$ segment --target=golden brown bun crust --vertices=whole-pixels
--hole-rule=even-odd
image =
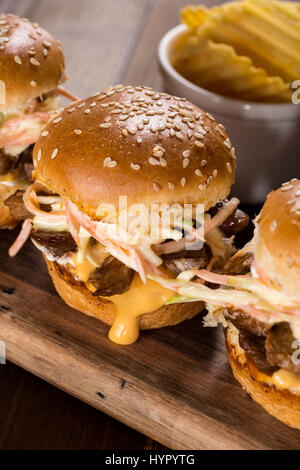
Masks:
[[[255,367],[252,363],[250,371],[249,363],[246,359],[246,355],[239,345],[237,334],[234,328],[230,326],[225,331],[227,353],[234,376],[238,382],[242,385],[243,389],[250,395],[252,399],[262,406],[268,413],[288,425],[300,430],[300,396],[293,394],[287,389],[280,390],[273,384],[261,381],[256,378]],[[256,375],[259,376],[258,370]]]
[[[283,290],[288,294],[299,296],[300,272],[300,180],[293,180],[290,182],[286,183],[279,189],[270,193],[258,219],[258,223],[255,240],[255,259],[269,277],[273,280],[281,285]]]
[[[50,261],[43,255],[56,290],[62,298],[69,306],[82,312],[90,316],[94,316],[105,323],[112,325],[116,314],[116,309],[113,303],[106,298],[95,296],[87,289],[84,283],[76,281],[71,274],[67,272],[64,268],[57,263]],[[152,312],[142,315],[140,322],[140,329],[148,329],[159,328],[178,324],[185,320],[192,318],[200,312],[204,307],[202,302],[184,303],[164,306]]]
[[[55,88],[65,80],[64,69],[64,57],[60,43],[56,40],[47,32],[34,23],[14,15],[8,15],[2,14],[0,17],[0,80],[4,81],[6,92],[6,103],[0,103],[0,109],[20,109],[24,108],[29,100],[38,96]]]
[[[235,157],[229,140],[222,127],[218,126],[211,116],[184,99],[177,98],[142,87],[124,87],[119,85],[93,96],[69,105],[60,115],[61,121],[50,121],[46,128],[49,134],[39,138],[34,151],[34,159],[35,167],[34,178],[62,196],[71,200],[87,213],[93,216],[100,203],[112,204],[117,208],[119,195],[127,196],[129,205],[139,202],[148,205],[152,203],[193,202],[204,203],[207,209],[221,199],[227,196],[234,181],[235,165]],[[51,157],[56,148],[58,152],[53,160]],[[201,131],[206,134],[201,138]],[[37,162],[38,152],[41,156]],[[155,158],[158,164],[153,164]]]

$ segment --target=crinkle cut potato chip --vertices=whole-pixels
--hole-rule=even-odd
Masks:
[[[202,38],[195,34],[188,33],[180,38],[173,56],[173,65],[179,73],[192,82],[206,89],[216,93],[244,100],[271,102],[285,102],[290,101],[291,91],[288,84],[283,81],[280,77],[269,77],[264,69],[255,67],[250,59],[244,56],[238,56],[233,47],[225,44],[219,44],[205,38]]]
[[[273,0],[244,0],[224,4],[208,9],[202,6],[196,7],[189,6],[182,10],[181,18],[186,25],[200,36],[213,40],[214,42],[227,44],[233,46],[237,54],[248,56],[256,67],[261,67],[265,69],[269,76],[280,76],[286,83],[300,78],[300,7],[299,3]]]

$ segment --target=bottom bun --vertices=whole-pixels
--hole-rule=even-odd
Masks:
[[[18,224],[18,222],[14,219],[11,217],[9,209],[4,203],[3,201],[0,201],[0,229],[11,229],[15,228]]]
[[[62,266],[55,262],[50,261],[43,255],[56,290],[64,301],[71,307],[80,311],[90,316],[94,316],[109,325],[113,324],[116,314],[116,308],[112,301],[107,298],[98,296],[93,296],[91,291],[86,287],[84,283],[78,281]],[[203,302],[192,302],[190,303],[183,303],[166,305],[152,312],[146,313],[141,316],[139,325],[140,329],[148,329],[159,328],[178,324],[185,320],[192,318],[205,308]]]
[[[255,401],[259,404],[271,415],[293,428],[300,429],[300,396],[292,392],[288,389],[279,389],[272,380],[272,376],[268,376],[260,372],[247,357],[244,350],[239,346],[239,332],[232,324],[228,323],[228,327],[225,331],[227,353],[234,376],[244,389],[251,397]]]

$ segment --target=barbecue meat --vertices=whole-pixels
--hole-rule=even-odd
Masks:
[[[70,252],[75,250],[77,246],[73,238],[69,232],[55,232],[39,231],[33,230],[31,234],[31,238],[32,238],[39,244],[45,247],[52,256],[57,257],[62,257],[65,253]]]
[[[16,220],[22,221],[23,220],[30,218],[32,218],[32,213],[28,212],[24,205],[23,198],[24,191],[22,190],[17,190],[14,194],[4,201],[4,204],[8,207],[10,211],[10,215]]]
[[[179,252],[167,254],[162,256],[164,262],[164,266],[166,267],[178,275],[182,272],[188,270],[195,268],[201,269],[205,269],[211,257],[210,249],[205,244],[201,250],[183,250]]]
[[[99,296],[103,296],[107,297],[119,294],[122,294],[128,290],[129,290],[134,275],[134,271],[112,256],[108,256],[104,261],[101,267],[97,268],[91,275],[88,280],[89,283],[93,285],[96,289],[93,295]]]

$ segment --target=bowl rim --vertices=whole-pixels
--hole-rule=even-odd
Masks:
[[[180,74],[176,70],[171,63],[169,55],[169,49],[171,44],[179,35],[184,33],[187,29],[185,25],[179,24],[171,29],[163,36],[158,45],[158,59],[164,73],[168,75],[172,80],[177,82],[185,88],[202,97],[202,102],[203,106],[208,106],[216,112],[225,115],[229,115],[233,117],[244,117],[252,119],[256,119],[281,120],[286,119],[291,120],[296,119],[300,119],[300,106],[293,103],[264,103],[240,100],[224,96],[207,90],[193,83],[185,78]]]

